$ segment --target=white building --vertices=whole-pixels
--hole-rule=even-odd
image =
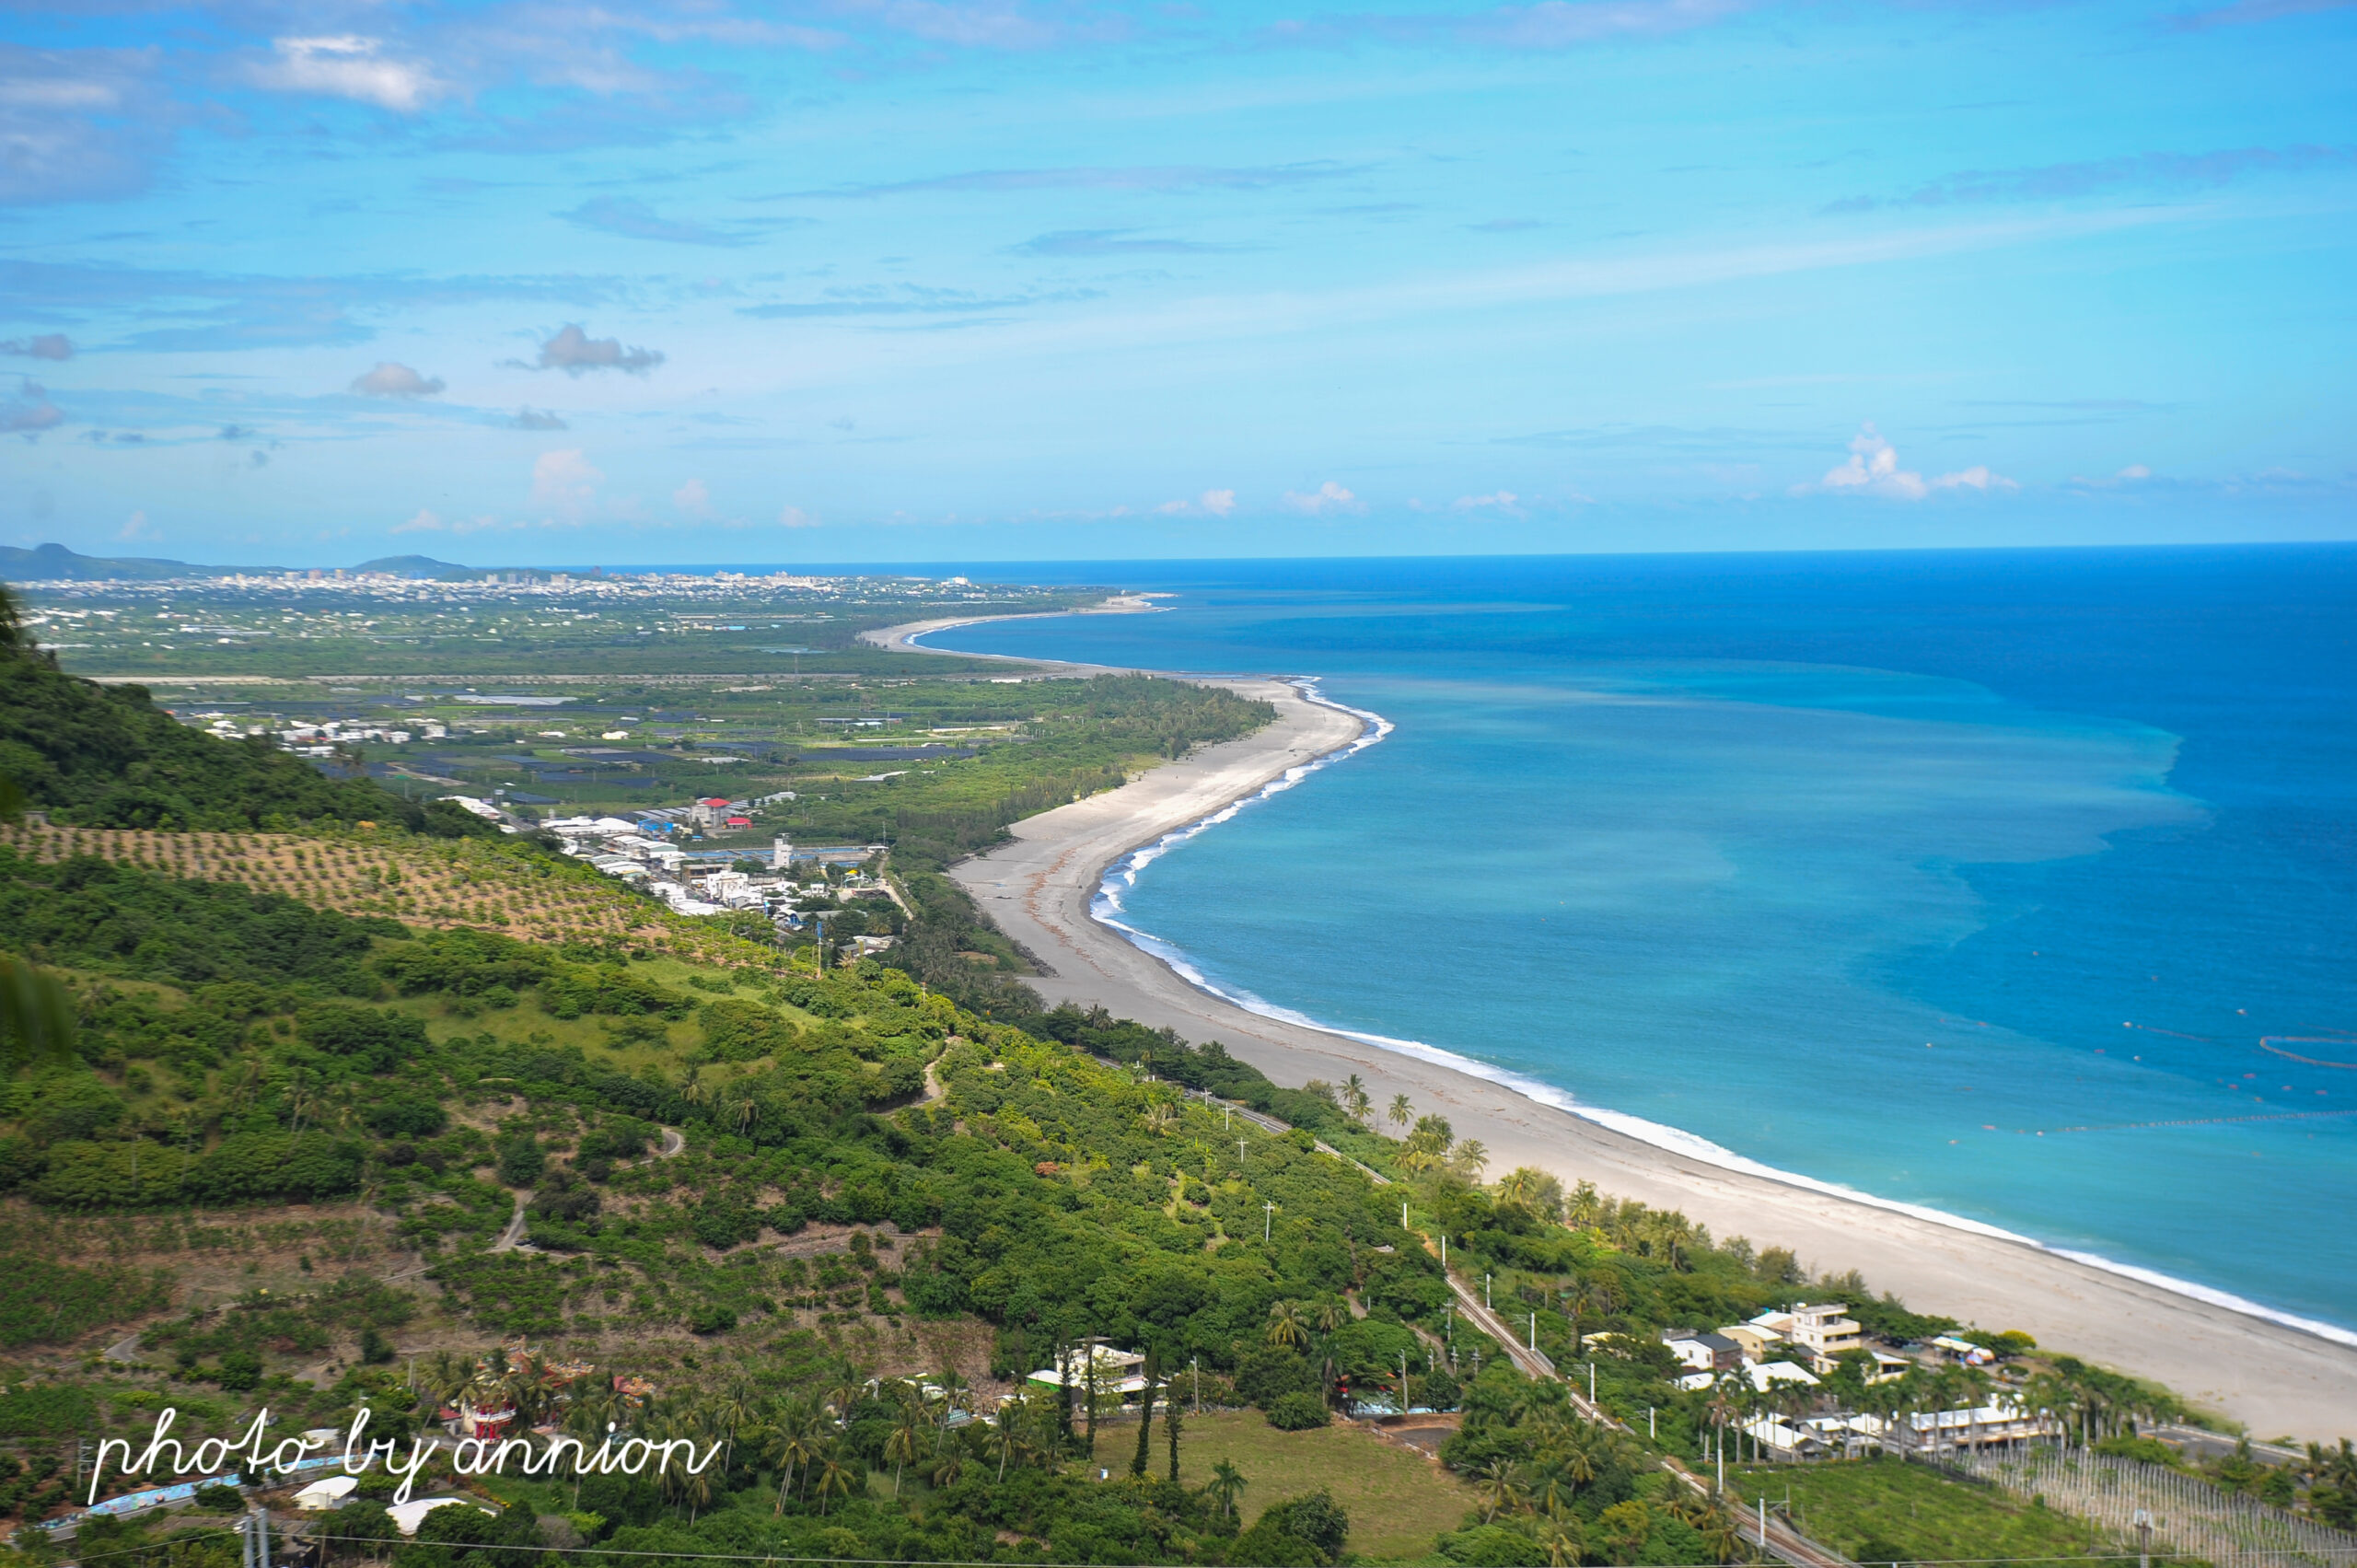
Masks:
[[[1145,1387],[1143,1354],[1112,1349],[1100,1340],[1086,1341],[1083,1352],[1074,1356],[1071,1379],[1076,1400],[1082,1397],[1090,1380],[1089,1362],[1094,1361],[1094,1380],[1101,1405],[1141,1397]],[[1061,1387],[1064,1380],[1062,1369],[1051,1367],[1031,1372],[1026,1382],[1051,1391]]]

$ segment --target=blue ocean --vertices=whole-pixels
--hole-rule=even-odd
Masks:
[[[1348,1030],[1440,1048],[1763,1166],[1992,1226],[2305,1319],[2357,1330],[2357,546],[2140,550],[1075,564],[1060,576],[1167,594],[1161,614],[1014,621],[936,633],[932,645],[1191,671],[1315,676],[1327,697],[1390,721],[1387,738],[1154,859],[1122,895],[1123,921],[1175,947],[1219,989]]]

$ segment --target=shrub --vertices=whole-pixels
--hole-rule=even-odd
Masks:
[[[1283,1431],[1301,1431],[1327,1426],[1330,1421],[1330,1412],[1322,1399],[1313,1393],[1289,1393],[1278,1397],[1264,1407],[1267,1420],[1271,1426]]]
[[[1243,1355],[1235,1379],[1237,1391],[1248,1401],[1266,1411],[1273,1400],[1285,1395],[1313,1393],[1318,1389],[1318,1376],[1306,1360],[1295,1352],[1280,1347],[1261,1347]]]
[[[1310,1543],[1329,1560],[1341,1557],[1350,1527],[1347,1514],[1325,1488],[1317,1492],[1272,1504],[1263,1518],[1276,1516],[1286,1532]]]
[[[1540,1568],[1549,1561],[1546,1551],[1530,1537],[1505,1527],[1492,1524],[1443,1534],[1436,1542],[1439,1552],[1446,1561],[1473,1568]]]
[[[545,1151],[536,1139],[528,1134],[517,1134],[501,1138],[497,1146],[497,1171],[501,1180],[511,1187],[528,1186],[539,1179],[547,1166]]]
[[[261,1379],[262,1366],[260,1358],[253,1351],[235,1349],[223,1353],[213,1378],[226,1392],[248,1392],[258,1387]]]

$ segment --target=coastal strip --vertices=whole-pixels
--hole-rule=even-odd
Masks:
[[[1554,1086],[1524,1082],[1427,1045],[1355,1038],[1248,998],[1229,999],[1172,968],[1184,956],[1104,922],[1094,910],[1113,868],[1137,852],[1229,810],[1287,775],[1360,741],[1366,722],[1280,679],[1186,676],[1272,703],[1279,719],[1260,732],[1156,768],[1128,784],[1015,823],[1011,841],[951,870],[999,927],[1053,971],[1031,982],[1051,1003],[1071,1000],[1202,1041],[1215,1039],[1282,1084],[1360,1074],[1379,1104],[1397,1092],[1487,1144],[1499,1169],[1527,1164],[1656,1207],[1679,1209],[1717,1234],[1790,1247],[1817,1270],[1859,1270],[1877,1288],[1992,1330],[2016,1328],[2061,1351],[2159,1382],[2247,1425],[2257,1436],[2326,1440],[2341,1434],[2357,1407],[2357,1348],[2266,1316],[2233,1298],[2154,1273],[2072,1255],[1996,1229],[1854,1194],[1751,1164],[1672,1129],[1616,1127],[1618,1113],[1579,1107]],[[935,653],[913,639],[985,617],[865,633],[878,645]],[[1097,667],[1008,657],[1043,670],[1097,673]]]

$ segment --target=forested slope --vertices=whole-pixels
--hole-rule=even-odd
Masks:
[[[406,801],[366,779],[332,779],[262,738],[230,743],[187,728],[154,704],[145,687],[107,686],[69,675],[22,641],[5,595],[0,595],[0,774],[12,779],[28,804],[64,822],[118,828],[246,830],[315,822],[379,821],[437,836],[471,836],[493,830],[448,803]]]

